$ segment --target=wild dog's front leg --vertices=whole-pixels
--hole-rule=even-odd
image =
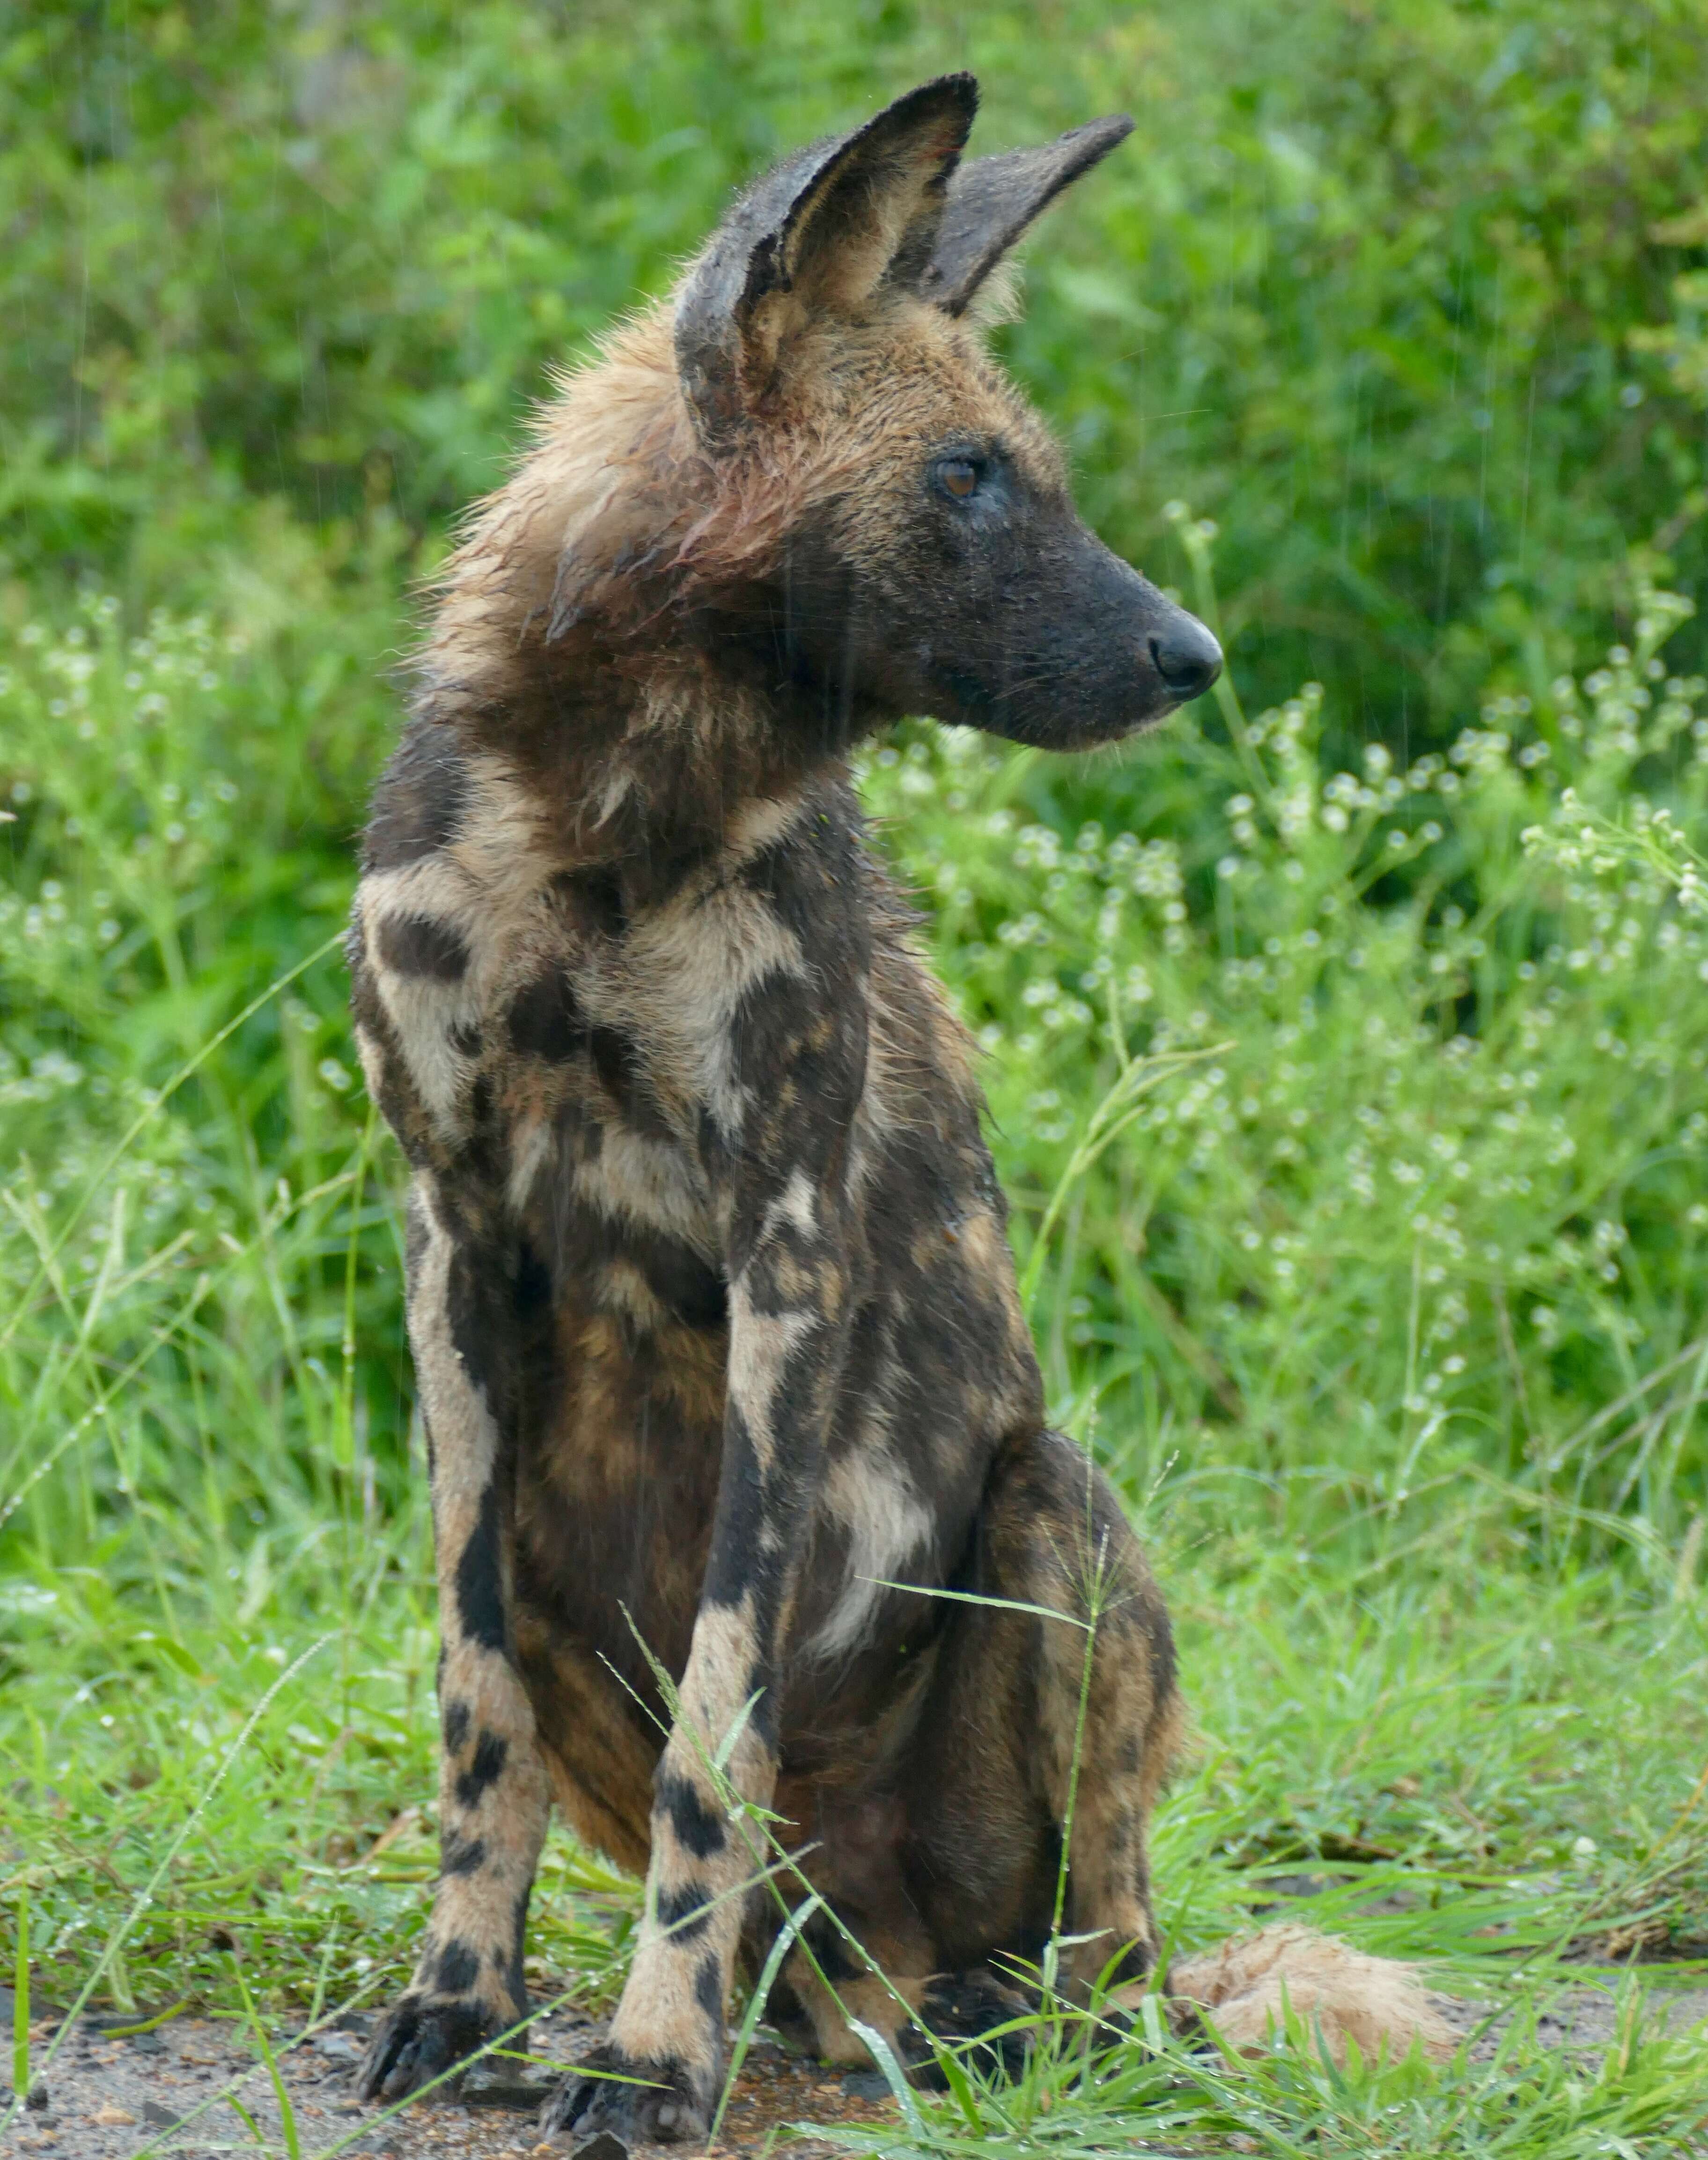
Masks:
[[[361,2073],[364,2096],[396,2098],[428,2082],[527,2012],[522,1951],[528,1898],[548,1819],[548,1789],[531,1710],[512,1658],[509,1466],[504,1439],[510,1315],[506,1270],[445,1196],[420,1179],[409,1196],[408,1327],[429,1446],[441,1641],[439,1690],[442,1732],[440,1795],[441,1877],[412,1986],[380,2024]]]
[[[548,2129],[609,2130],[628,2140],[696,2140],[706,2134],[720,2075],[724,2013],[746,1893],[775,1856],[759,1823],[729,1799],[766,1807],[775,1788],[778,1668],[847,1338],[851,1277],[843,1191],[844,1117],[822,1100],[812,1106],[829,1119],[828,1142],[812,1160],[750,1182],[737,1207],[732,1252],[728,1395],[719,1489],[706,1574],[674,1726],[657,1774],[646,1912],[634,1964],[605,2046],[584,2067],[607,2076],[572,2076],[548,2108]]]

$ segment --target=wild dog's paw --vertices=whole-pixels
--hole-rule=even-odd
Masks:
[[[916,2015],[916,2022],[902,2035],[901,2051],[916,2083],[930,2090],[942,2090],[947,2082],[926,2036],[927,2032],[986,2074],[1015,2079],[1023,2072],[1033,2036],[1029,2029],[1002,2029],[1033,2017],[1033,2007],[1018,1991],[1002,1983],[989,1968],[974,1969],[934,1977],[926,1983]],[[980,2043],[970,2048],[961,2044],[970,2041]]]
[[[595,2048],[550,2096],[541,2114],[541,2128],[547,2136],[570,2134],[579,2145],[604,2133],[627,2144],[703,2142],[709,2131],[710,2113],[696,2095],[689,2075],[683,2065],[637,2061],[612,2046]]]
[[[1150,2046],[1149,2035],[1157,2028],[1147,2020],[1144,2007],[1147,1997],[1155,2002],[1163,2032],[1195,2051],[1214,2051],[1214,2040],[1198,2003],[1173,1994],[1168,1986],[1148,1980],[1128,1984],[1114,1991],[1098,2009],[1097,2020],[1101,2036],[1093,2044],[1110,2048],[1135,2046],[1145,2049]]]
[[[1214,2053],[1215,2038],[1209,2020],[1200,2005],[1188,1997],[1167,1991],[1162,1998],[1162,2011],[1166,2025],[1172,2036],[1194,2052]]]
[[[488,2007],[474,1997],[421,1995],[411,1991],[398,2001],[381,2020],[357,2074],[357,2089],[361,2099],[395,2100],[422,2088],[481,2045],[500,2028]]]

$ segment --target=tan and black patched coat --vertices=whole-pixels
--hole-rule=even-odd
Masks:
[[[916,710],[1066,748],[1129,733],[1210,679],[1215,644],[1078,523],[1053,444],[988,359],[965,311],[1003,250],[1057,190],[1125,132],[1106,123],[1040,151],[958,165],[975,101],[968,78],[948,77],[776,169],[738,204],[673,300],[625,329],[541,417],[535,449],[475,518],[443,581],[408,726],[376,796],[349,947],[365,1072],[409,1163],[408,1320],[430,1456],[441,1623],[442,1873],[416,1978],[374,2038],[366,2090],[406,2093],[523,2017],[526,1906],[553,1799],[585,1841],[646,1876],[646,1920],[608,2043],[548,2111],[552,2126],[651,2138],[703,2136],[716,2098],[729,1990],[811,1887],[825,1901],[782,1966],[769,2007],[834,2060],[867,2059],[850,2020],[886,2031],[906,2059],[1012,2022],[1051,1927],[1072,1789],[1067,1927],[1074,1979],[1148,1971],[1153,1944],[1144,1826],[1178,1722],[1168,1620],[1117,1503],[1082,1454],[1048,1430],[966,1044],[872,851],[845,761],[862,735]],[[1075,1752],[1090,1602],[1100,1607],[1083,1735]]]

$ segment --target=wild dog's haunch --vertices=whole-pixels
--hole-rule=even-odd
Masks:
[[[771,1812],[798,1863],[783,1905],[811,1884],[926,2025],[948,2036],[986,2032],[1018,2007],[991,1960],[1036,1958],[1051,1925],[1093,1576],[1102,1600],[1069,1859],[1072,1984],[1112,1966],[1142,1977],[1154,1952],[1145,1826],[1180,1723],[1168,1617],[1118,1505],[1082,1455],[1047,1429],[966,1045],[868,844],[845,759],[860,737],[911,711],[1064,750],[1124,737],[1208,686],[1221,662],[1210,633],[1104,548],[1075,516],[1056,445],[987,356],[968,312],[1004,252],[1062,187],[1121,140],[1126,122],[1101,121],[1047,148],[961,165],[976,89],[955,75],[914,91],[849,137],[798,153],[740,199],[671,300],[622,329],[538,418],[533,450],[474,517],[444,578],[408,729],[376,794],[349,947],[366,1074],[409,1160],[408,1317],[430,1454],[442,1634],[442,1873],[418,1973],[373,2042],[366,2091],[407,2093],[526,2012],[522,1950],[529,1892],[553,1798],[584,1838],[647,1876],[646,1920],[600,2067],[650,2083],[572,2078],[549,2111],[554,2125],[693,2139],[709,2121],[732,1973],[776,1938],[778,1897],[752,1882],[773,1854],[719,1783]],[[845,2010],[918,2056],[918,2028],[823,1914],[784,1965],[770,2008],[835,2060],[863,2059]],[[926,1594],[945,1588],[1064,1614],[1062,1622]],[[677,1682],[672,1727],[642,1643]]]

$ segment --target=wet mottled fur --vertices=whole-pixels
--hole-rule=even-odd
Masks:
[[[1047,1430],[966,1045],[868,844],[844,761],[852,743],[905,710],[928,710],[1060,748],[1114,738],[1160,714],[1214,674],[1214,642],[1078,524],[1050,437],[991,364],[964,311],[1004,247],[1053,192],[1125,132],[1107,122],[1042,150],[956,169],[974,98],[964,76],[917,91],[849,138],[800,153],[739,203],[674,299],[625,327],[544,412],[520,470],[475,516],[443,579],[408,726],[376,797],[349,948],[366,1074],[409,1160],[408,1319],[430,1452],[441,1621],[443,1871],[416,1979],[377,2033],[364,2074],[370,2093],[407,2092],[526,2012],[522,1949],[529,1889],[553,1798],[584,1838],[647,1877],[646,1921],[602,2062],[650,2084],[570,2080],[549,2112],[556,2125],[692,2138],[709,2119],[732,1973],[775,1936],[776,1899],[750,1884],[772,1853],[725,1802],[710,1756],[799,1860],[786,1894],[810,1882],[932,2028],[977,2034],[1016,2007],[991,1959],[1036,1957],[1049,1929],[1079,1695],[1086,1577],[1104,1580],[1068,1878],[1076,1981],[1119,1960],[1142,1977],[1154,1950],[1144,1830],[1179,1724],[1169,1621],[1116,1502],[1082,1455]],[[843,2005],[918,2052],[911,2019],[822,1920],[786,1964],[771,2007],[833,2058],[861,2059]],[[1062,1623],[921,1593],[980,1593],[1067,1615]],[[642,1643],[680,1688],[673,1727]]]

